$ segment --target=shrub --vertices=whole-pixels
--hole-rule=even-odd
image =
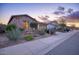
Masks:
[[[16,25],[12,24],[10,24],[6,26],[6,31],[13,31],[11,30],[16,29]]]
[[[28,35],[23,38],[28,41],[29,41],[33,40],[33,36],[32,35]]]
[[[16,26],[17,25],[10,24],[8,26],[7,24],[6,30],[6,34],[9,39],[15,41],[20,37],[21,32],[20,31]]]

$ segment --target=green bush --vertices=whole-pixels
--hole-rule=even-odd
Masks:
[[[13,31],[11,30],[16,29],[16,25],[12,24],[8,24],[6,27],[6,31]]]
[[[29,41],[33,40],[33,36],[32,35],[28,35],[23,38],[28,41]]]

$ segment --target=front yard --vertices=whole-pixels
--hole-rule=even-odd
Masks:
[[[51,32],[49,31],[42,29],[44,30],[38,31],[40,30],[31,31],[27,31],[20,28],[20,29],[16,27],[17,26],[10,24],[12,25],[7,25],[5,30],[5,28],[4,27],[5,33],[0,33],[0,48],[2,48],[15,45],[17,44],[24,43],[29,41],[36,40],[44,38],[51,36],[51,33],[52,32],[52,35],[55,35],[56,33],[55,34],[56,30],[54,28],[53,32],[51,31]]]
[[[0,34],[0,48],[2,48],[15,45],[18,44],[24,43],[30,41],[39,39],[51,36],[50,34],[38,35],[39,34],[34,35],[33,33],[32,37],[33,35],[33,39],[29,40],[31,39],[27,40],[27,37],[26,39],[24,38],[23,37],[26,37],[23,35],[22,37],[22,38],[20,38],[15,41],[11,40],[8,40],[10,39],[6,36],[5,32],[4,34]]]

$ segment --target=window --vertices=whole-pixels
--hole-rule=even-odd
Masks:
[[[23,28],[25,29],[29,29],[29,23],[26,21],[24,21],[23,24]]]

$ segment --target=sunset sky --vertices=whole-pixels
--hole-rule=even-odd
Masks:
[[[56,15],[52,14],[55,10],[56,12],[57,7],[62,6],[67,9],[70,8],[74,9],[74,11],[79,11],[79,4],[75,3],[65,4],[67,3],[22,3],[24,4],[20,3],[10,3],[4,4],[6,3],[2,4],[4,3],[0,4],[0,24],[1,22],[5,24],[6,24],[12,15],[25,14],[27,14],[33,17],[33,18],[37,18],[38,16],[45,15],[51,15],[49,16],[55,18],[53,17]],[[40,21],[39,18],[38,20]],[[50,18],[50,20],[51,20],[51,19]]]

